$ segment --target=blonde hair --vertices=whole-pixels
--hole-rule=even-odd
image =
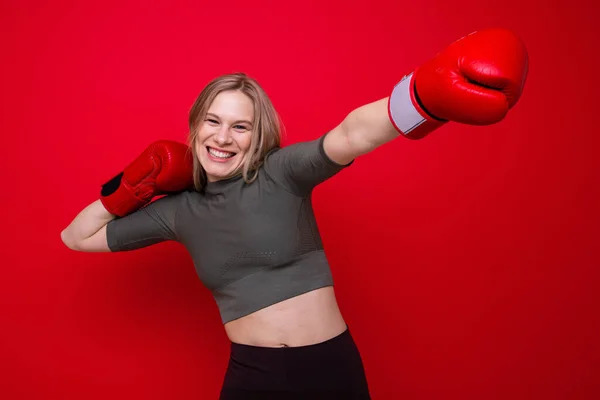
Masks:
[[[189,113],[189,130],[188,143],[193,155],[193,176],[195,189],[200,192],[205,186],[207,182],[206,174],[198,159],[195,143],[201,123],[203,122],[210,106],[219,93],[226,91],[240,91],[251,99],[254,105],[254,113],[253,130],[249,152],[241,166],[232,175],[238,174],[241,169],[244,180],[248,183],[254,182],[258,175],[258,170],[264,161],[265,155],[274,148],[280,146],[282,125],[279,116],[269,98],[257,81],[243,73],[235,73],[221,76],[214,79],[203,89],[195,101]]]

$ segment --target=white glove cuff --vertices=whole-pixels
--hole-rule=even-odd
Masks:
[[[414,96],[414,72],[403,77],[396,85],[392,91],[389,99],[388,110],[390,119],[395,128],[405,137],[413,139],[418,139],[425,136],[442,125],[444,122],[433,119],[424,112],[418,104]]]

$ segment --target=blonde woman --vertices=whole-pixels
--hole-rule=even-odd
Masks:
[[[121,173],[103,186],[99,199],[84,209],[61,234],[64,244],[78,251],[127,251],[169,240],[180,241],[191,255],[199,278],[213,293],[231,346],[230,361],[222,386],[221,399],[370,399],[370,394],[360,353],[340,312],[333,289],[333,281],[312,209],[311,192],[318,185],[351,165],[354,159],[400,136],[418,140],[449,121],[480,125],[499,122],[520,97],[527,73],[527,53],[521,41],[510,30],[490,29],[466,36],[402,79],[387,97],[353,110],[336,128],[314,139],[281,148],[279,116],[258,82],[242,73],[219,76],[204,88],[190,111],[188,144],[160,141],[153,143]]]

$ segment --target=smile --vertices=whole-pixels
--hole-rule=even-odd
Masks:
[[[221,160],[225,160],[235,156],[236,153],[220,151],[207,146],[207,150],[209,154],[211,156]]]

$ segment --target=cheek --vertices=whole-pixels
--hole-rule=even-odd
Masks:
[[[198,127],[198,131],[197,133],[196,140],[201,143],[211,136],[212,132],[211,131],[211,127],[205,122]]]
[[[204,146],[204,142],[211,136],[211,133],[209,129],[204,125],[203,125],[199,128],[195,141],[198,147],[199,146]]]
[[[201,138],[199,137],[197,137],[195,141],[194,148],[196,152],[197,157],[200,158],[201,158],[205,147]]]
[[[248,151],[250,147],[252,138],[252,136],[251,134],[247,134],[240,138],[238,142],[240,147],[241,148],[245,151]]]
[[[198,138],[195,142],[194,147],[197,153],[200,154],[200,150],[201,150],[203,146]]]

